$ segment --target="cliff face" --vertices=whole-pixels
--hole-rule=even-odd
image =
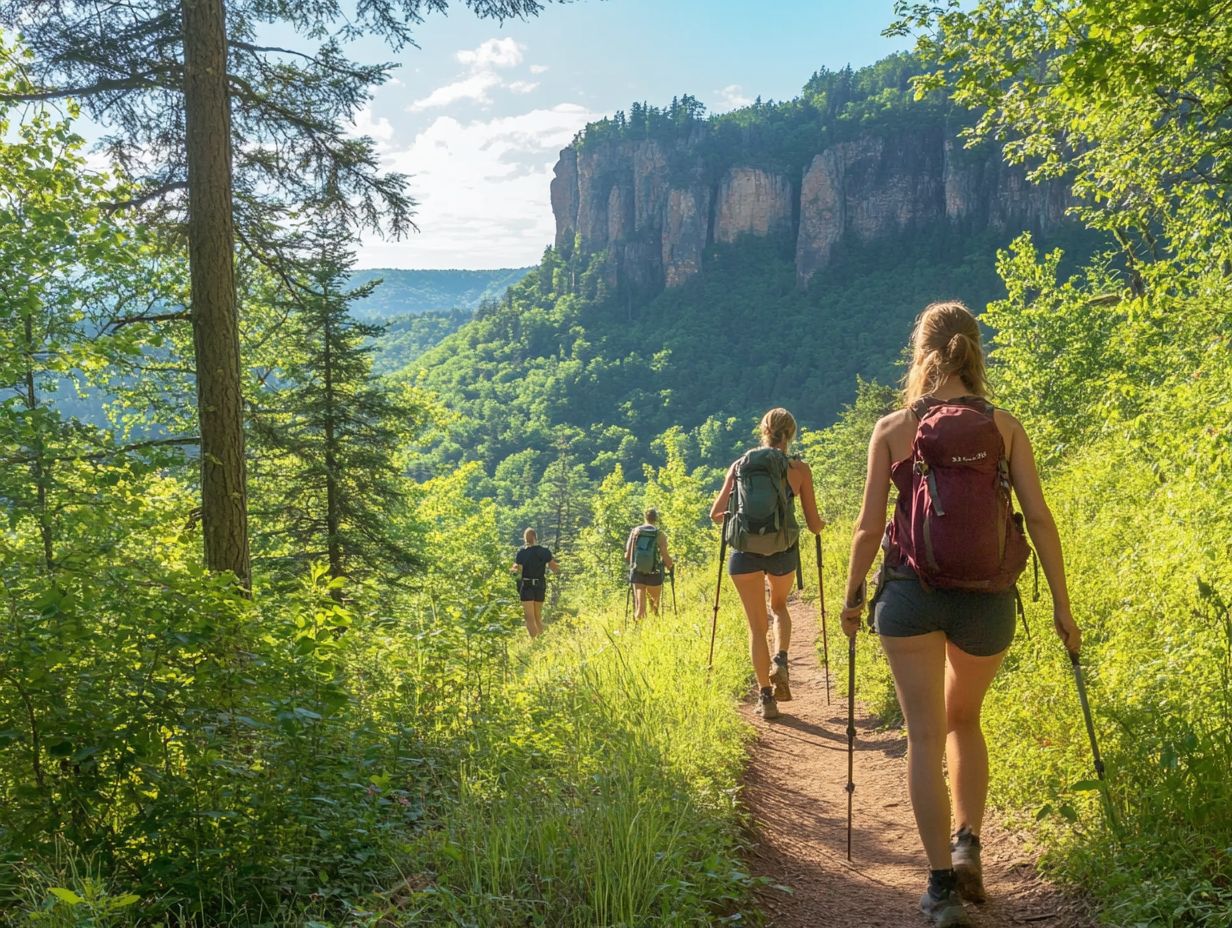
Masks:
[[[790,174],[741,163],[718,166],[703,156],[700,133],[671,143],[658,140],[608,140],[562,151],[550,189],[558,246],[578,235],[586,252],[608,251],[608,281],[646,294],[681,284],[702,271],[702,256],[709,244],[732,244],[744,236],[780,236],[794,243],[798,284],[805,286],[829,266],[839,243],[869,243],[901,231],[953,222],[974,232],[986,229],[1043,231],[1061,222],[1068,200],[1062,184],[1031,185],[1021,170],[1005,166],[997,149],[967,151],[939,125],[894,132],[870,133],[820,149],[803,170]]]

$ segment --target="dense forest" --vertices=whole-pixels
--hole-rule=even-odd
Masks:
[[[1062,532],[1108,779],[1095,780],[1071,676],[1043,603],[1026,605],[1036,636],[1016,642],[985,706],[996,806],[1039,844],[1047,874],[1093,899],[1107,925],[1226,927],[1232,910],[1232,133],[1232,20],[1222,4],[1156,0],[900,4],[895,33],[916,36],[917,54],[864,72],[818,72],[797,102],[755,105],[722,118],[735,143],[790,161],[823,108],[844,119],[946,118],[972,142],[1000,141],[1006,158],[1073,187],[1073,224],[1046,241],[1014,231],[1002,240],[939,227],[841,254],[825,279],[801,289],[781,242],[747,239],[709,251],[704,275],[639,305],[611,285],[599,256],[564,243],[467,321],[453,315],[383,333],[358,311],[380,289],[353,269],[359,231],[405,229],[412,213],[401,176],[383,172],[372,145],[340,129],[388,70],[347,60],[332,34],[406,40],[430,4],[295,7],[210,1],[141,7],[8,1],[0,57],[0,386],[0,923],[16,925],[709,925],[759,922],[739,786],[750,732],[735,708],[749,687],[743,616],[730,595],[717,613],[716,663],[707,669],[717,534],[704,518],[721,469],[771,402],[796,411],[826,517],[827,594],[838,597],[872,422],[896,403],[896,366],[912,316],[935,296],[964,296],[986,325],[996,400],[1024,421]],[[679,567],[679,617],[625,626],[621,545],[644,504],[657,505]],[[509,571],[516,529],[534,524],[562,562],[543,639],[526,640]],[[675,132],[704,114],[687,95],[666,108],[639,106],[582,134]],[[875,636],[860,636],[861,699],[893,725],[897,707]],[[82,113],[108,127],[105,170],[76,131]],[[107,395],[106,420],[78,415],[59,395]],[[512,0],[469,6],[495,17],[538,13],[540,4]],[[289,50],[254,43],[270,19],[287,26]]]

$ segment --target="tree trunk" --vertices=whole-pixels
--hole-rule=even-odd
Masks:
[[[202,515],[206,566],[213,571],[231,571],[246,590],[251,584],[248,534],[242,388],[234,269],[231,134],[226,48],[226,26],[223,0],[182,0],[185,76],[185,114],[189,208],[188,228],[191,292],[201,444]]]
[[[50,462],[46,460],[46,447],[43,438],[43,426],[38,417],[38,397],[34,373],[34,362],[35,350],[32,318],[27,314],[24,320],[27,362],[25,374],[26,405],[30,415],[32,438],[31,470],[36,490],[37,516],[43,549],[44,569],[50,573],[54,566],[53,534],[48,502],[48,488],[51,480]]]
[[[341,504],[337,470],[337,440],[335,424],[335,411],[332,357],[332,343],[333,333],[329,291],[326,287],[323,297],[324,319],[323,333],[324,337],[323,364],[324,368],[325,414],[324,426],[325,448],[327,523],[327,540],[330,575],[334,579],[343,576],[342,553],[340,538]],[[340,593],[335,589],[333,598],[340,599]]]

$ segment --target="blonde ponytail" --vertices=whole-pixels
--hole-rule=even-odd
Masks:
[[[958,300],[930,304],[918,317],[911,337],[912,361],[904,380],[904,402],[909,405],[919,398],[936,390],[949,376],[958,375],[969,394],[986,397],[990,394],[978,322],[968,308]]]

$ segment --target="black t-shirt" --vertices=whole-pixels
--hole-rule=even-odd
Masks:
[[[545,567],[553,560],[553,553],[543,545],[536,545],[520,547],[515,556],[515,563],[521,566],[523,579],[545,579]]]

